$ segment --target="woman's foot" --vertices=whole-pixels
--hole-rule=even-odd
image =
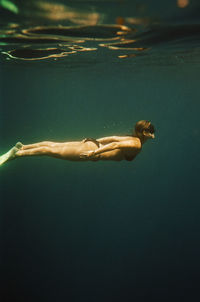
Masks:
[[[17,148],[20,150],[23,146],[24,145],[20,142],[17,142],[15,146]]]
[[[23,146],[22,143],[18,142],[17,144],[6,153],[1,156],[0,157],[0,165],[4,164],[6,162],[15,158],[16,156],[16,154],[22,147]]]

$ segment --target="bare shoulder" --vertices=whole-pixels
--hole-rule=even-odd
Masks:
[[[140,139],[136,137],[130,137],[129,139],[131,144],[133,148],[140,150],[142,146],[141,143]]]
[[[127,138],[123,137],[125,138],[119,142],[120,147],[122,148],[133,149],[140,150],[141,148],[141,143],[139,138],[135,137],[125,137]]]

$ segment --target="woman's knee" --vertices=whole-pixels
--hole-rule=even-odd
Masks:
[[[55,147],[51,146],[45,146],[43,147],[42,148],[42,154],[54,157],[55,157],[59,156],[58,157],[62,156],[62,152],[61,152],[60,148]]]
[[[41,150],[37,150],[39,151],[43,154],[51,155],[53,152],[52,148],[48,146],[44,146],[39,148]]]

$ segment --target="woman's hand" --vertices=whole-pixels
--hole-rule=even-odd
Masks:
[[[88,141],[88,138],[84,138],[81,142],[84,143]]]
[[[86,151],[80,154],[80,158],[86,159],[84,158],[90,158],[94,156],[95,156],[95,151]]]

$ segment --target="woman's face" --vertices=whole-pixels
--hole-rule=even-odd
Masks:
[[[155,137],[155,133],[154,135],[155,131],[154,126],[150,124],[147,128],[143,130],[143,134],[145,137],[154,139]]]
[[[144,129],[143,134],[145,137],[154,139],[155,138],[155,134],[150,132],[149,130],[145,130]]]
[[[151,138],[155,138],[155,134],[153,133],[155,133],[155,129],[153,125],[151,123],[147,128],[143,130],[143,133],[146,137]]]

